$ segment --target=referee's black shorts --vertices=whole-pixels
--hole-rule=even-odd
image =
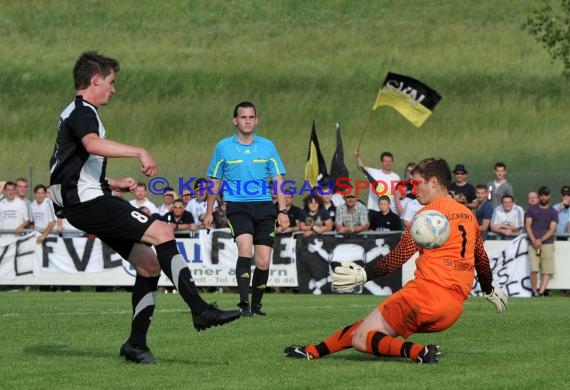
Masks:
[[[273,247],[275,236],[275,225],[277,213],[274,204],[270,201],[262,201],[260,202],[227,202],[226,212],[232,233],[234,238],[242,234],[251,234],[253,237],[253,245],[263,245]]]
[[[148,216],[125,200],[114,196],[102,196],[97,198],[75,206],[63,208],[63,216],[75,227],[87,233],[95,235],[117,252],[123,259],[128,259],[132,248],[135,243],[140,242],[145,232],[157,218],[153,216]]]

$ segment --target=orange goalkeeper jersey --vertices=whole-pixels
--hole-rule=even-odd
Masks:
[[[451,230],[449,240],[442,246],[435,249],[424,249],[418,246],[412,239],[409,228],[406,231],[400,242],[393,251],[367,265],[367,276],[381,276],[396,271],[419,249],[420,255],[416,261],[416,267],[415,278],[431,282],[447,289],[454,291],[464,298],[468,297],[472,288],[475,268],[483,291],[491,292],[492,275],[487,254],[485,252],[475,216],[467,207],[450,198],[439,198],[426,206],[421,210],[436,210],[444,214],[449,221]]]

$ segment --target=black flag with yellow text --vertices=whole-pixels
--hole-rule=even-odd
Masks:
[[[416,79],[406,76],[388,72],[373,106],[373,111],[382,106],[389,106],[395,109],[409,121],[419,128],[429,117],[441,99],[439,93]]]

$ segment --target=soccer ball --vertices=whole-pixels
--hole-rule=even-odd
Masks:
[[[428,249],[433,249],[442,246],[448,239],[450,235],[450,224],[446,217],[440,212],[433,210],[425,210],[418,212],[412,220],[410,229],[412,237],[417,244],[422,247]]]

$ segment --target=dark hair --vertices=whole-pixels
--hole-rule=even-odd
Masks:
[[[313,199],[317,200],[318,204],[319,204],[319,208],[323,208],[324,207],[324,203],[322,198],[318,195],[314,194],[308,194],[303,200],[303,207],[307,210],[309,210],[309,204]]]
[[[13,186],[14,188],[16,187],[16,183],[12,181],[7,181],[4,185],[4,190],[5,190],[7,186]]]
[[[184,203],[182,199],[176,199],[173,201],[173,205],[176,203],[182,203],[180,204],[184,205]]]
[[[94,75],[98,74],[106,78],[113,70],[116,74],[120,68],[119,62],[112,58],[104,56],[94,51],[89,51],[82,54],[75,63],[73,70],[74,83],[76,90],[85,89],[90,85],[91,79]]]
[[[34,186],[33,190],[34,194],[40,189],[42,189],[46,192],[47,192],[47,188],[46,186],[42,184],[37,184],[39,185]]]
[[[202,183],[207,183],[208,181],[207,179],[203,177],[198,177],[200,178],[197,178],[194,184],[194,190],[202,189]]]
[[[487,190],[487,186],[483,184],[477,184],[475,188],[478,189],[482,189]]]
[[[233,117],[236,118],[238,117],[238,112],[239,108],[253,108],[254,112],[255,113],[256,113],[256,109],[252,102],[244,101],[239,103],[234,107]]]
[[[514,202],[514,197],[510,194],[506,193],[508,194],[503,195],[501,199],[501,203],[502,203],[504,199],[509,198]]]
[[[382,200],[387,201],[389,203],[391,202],[390,197],[386,195],[381,195],[378,199],[378,203]]]
[[[438,180],[439,184],[443,186],[447,189],[450,185],[452,180],[451,170],[447,162],[443,158],[439,157],[431,157],[423,160],[419,162],[417,166],[413,169],[412,174],[419,174],[423,178],[427,180],[434,177]]]
[[[146,190],[145,191],[147,190],[147,186],[146,183],[142,182],[137,182],[136,188],[137,187],[142,187]]]
[[[505,163],[503,162],[497,162],[494,167],[496,169],[500,167],[503,167],[501,168],[507,169],[507,167]]]
[[[392,153],[388,151],[384,151],[381,155],[380,157],[380,161],[383,161],[384,157],[390,157],[393,161],[394,159],[394,157]]]

